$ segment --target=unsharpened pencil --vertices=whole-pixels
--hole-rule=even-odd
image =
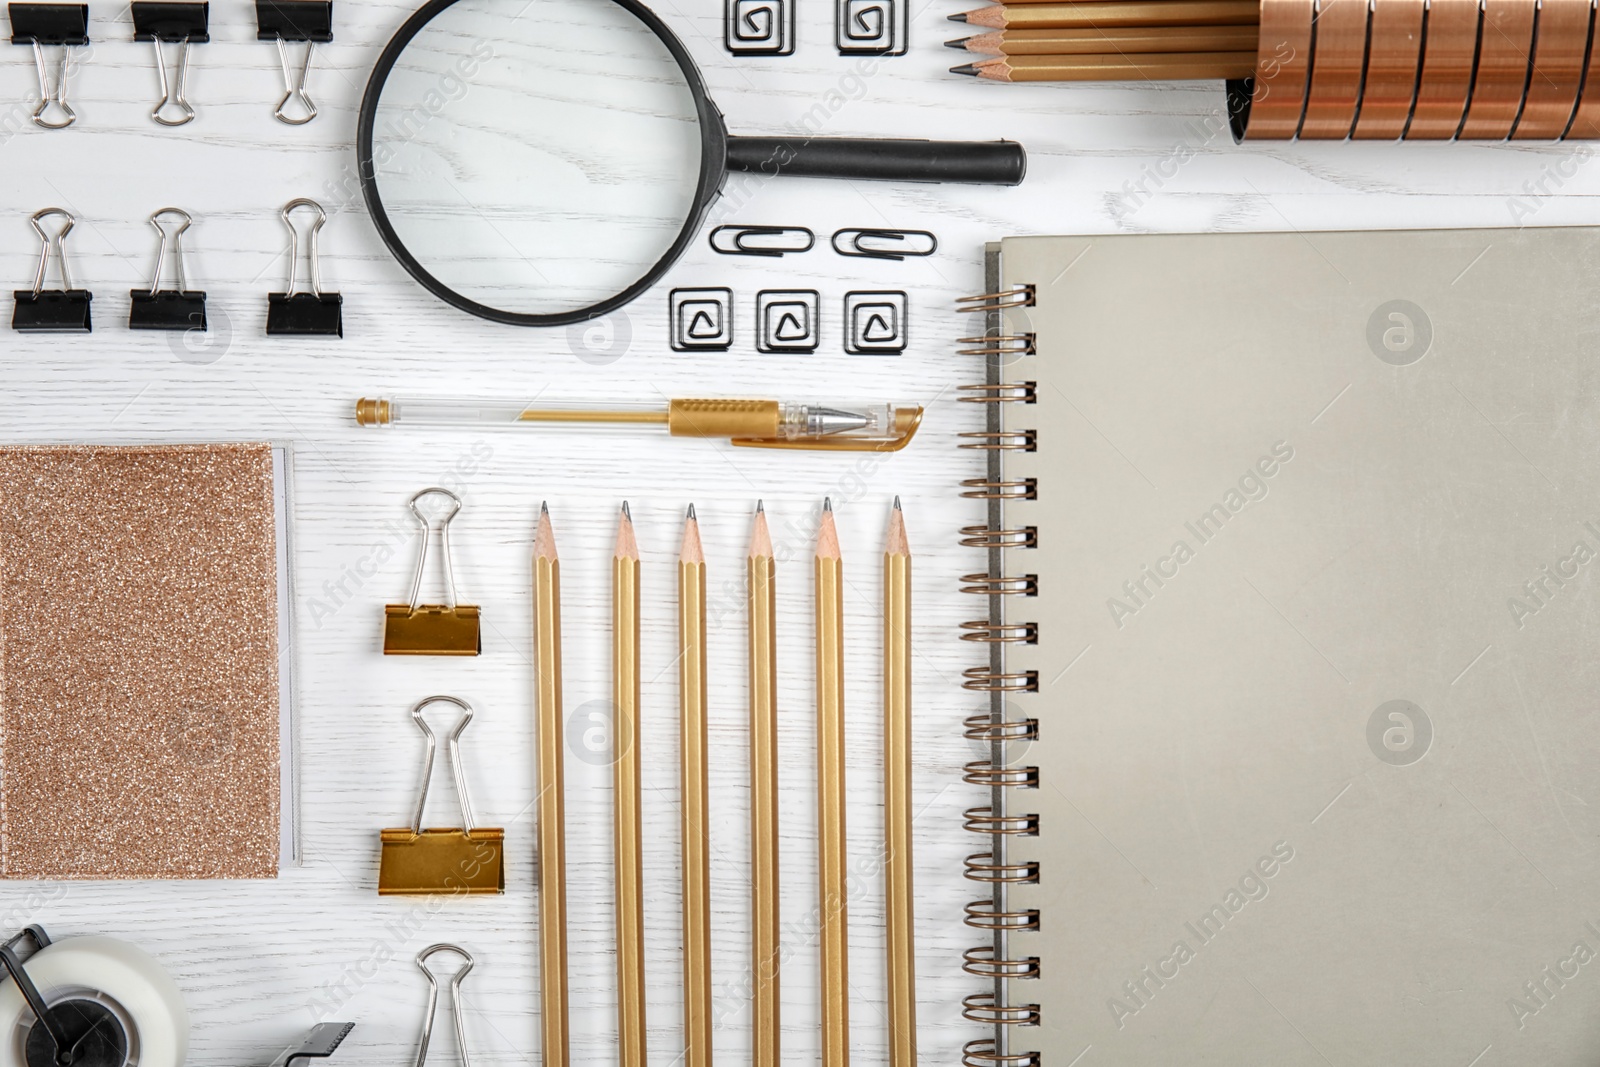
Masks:
[[[1040,29],[1172,26],[1258,25],[1259,21],[1259,0],[1093,0],[1087,2],[1052,2],[1009,4],[997,4],[950,16],[949,20],[992,29]]]
[[[995,57],[952,68],[951,72],[1002,82],[1047,81],[1137,81],[1224,80],[1251,77],[1254,71],[1257,55],[1253,52],[1051,56],[1025,55]]]
[[[1258,26],[1169,26],[1066,29],[999,30],[946,42],[948,47],[979,54],[1008,55],[1048,55],[1121,54],[1256,51],[1259,34]]]

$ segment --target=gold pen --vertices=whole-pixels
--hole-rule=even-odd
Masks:
[[[911,736],[911,557],[899,497],[895,498],[884,558],[884,699],[885,819],[886,841],[885,857],[889,1067],[915,1067],[917,1060],[915,995],[914,910],[912,841]]]
[[[747,564],[749,601],[749,698],[751,765],[752,932],[753,1008],[752,1064],[756,1067],[780,1067],[780,1013],[779,796],[778,792],[776,619],[774,551],[763,506],[758,503]]]
[[[706,567],[695,510],[689,505],[679,560],[679,635],[682,825],[685,1054],[682,1061],[688,1067],[710,1067],[712,1062],[711,943],[710,869],[708,831],[709,785],[708,764],[706,606]]]
[[[491,399],[430,398],[364,398],[356,401],[356,420],[359,426],[462,427],[562,426],[663,427],[673,436],[729,439],[736,446],[834,451],[897,451],[907,445],[918,430],[924,411],[920,406],[882,403],[800,403],[758,399],[674,399],[657,406],[642,405],[596,408],[550,401],[522,403]]]
[[[641,775],[638,722],[640,702],[639,646],[640,628],[639,553],[627,503],[623,503],[613,561],[613,721],[614,859],[619,1039],[618,1063],[623,1067],[645,1067],[647,1051],[644,958]]]
[[[542,1063],[548,1067],[566,1067],[569,1061],[567,936],[564,837],[564,800],[559,561],[548,508],[542,503],[535,536],[534,576],[538,809],[537,814]]]
[[[841,553],[830,500],[825,499],[814,561],[815,594],[818,785],[819,900],[821,909],[821,1067],[847,1067],[849,1060],[849,1011],[845,785],[842,570]]]

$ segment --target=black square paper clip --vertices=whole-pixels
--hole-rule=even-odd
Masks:
[[[71,68],[69,47],[89,45],[87,4],[63,3],[10,3],[8,7],[14,45],[31,46],[37,68],[39,101],[30,118],[37,126],[47,129],[62,129],[72,125],[78,117],[66,99],[68,78]],[[51,89],[44,49],[48,45],[62,48],[55,90]],[[46,118],[52,102],[62,116],[56,119]]]
[[[87,333],[91,331],[91,292],[73,288],[63,243],[75,224],[75,218],[66,210],[52,207],[36,212],[30,220],[43,245],[32,289],[14,291],[15,303],[12,328],[20,332]],[[45,289],[44,285],[52,250],[58,262],[62,289]],[[54,234],[48,233],[42,225],[43,219],[61,217],[66,223]]]
[[[269,293],[266,331],[269,335],[342,337],[342,296],[337,293],[324,293],[321,288],[318,248],[318,234],[328,218],[324,209],[313,200],[302,198],[291,201],[282,211],[281,217],[291,233],[289,292]],[[308,234],[308,269],[311,292],[298,292],[299,236],[291,214],[301,206],[317,212]]]
[[[187,290],[181,237],[193,222],[191,216],[178,208],[159,209],[149,219],[160,236],[160,246],[150,290],[131,290],[129,329],[185,331],[196,329],[203,331],[207,329],[205,292]],[[169,252],[174,260],[177,290],[161,290],[163,269]],[[169,235],[161,220],[164,216],[172,216],[182,221]]]
[[[332,0],[256,0],[258,40],[276,42],[284,84],[284,93],[273,113],[278,121],[292,125],[303,125],[317,117],[318,111],[307,91],[307,82],[317,43],[332,42]],[[297,79],[292,72],[286,42],[305,42],[307,47]],[[285,109],[295,97],[300,100],[301,117],[290,117]]]
[[[383,651],[384,655],[420,655],[475,656],[481,654],[480,607],[475,605],[460,604],[457,599],[449,537],[449,524],[461,509],[462,501],[455,493],[441,487],[430,487],[417,492],[408,500],[408,506],[421,527],[421,542],[418,559],[407,604],[385,604]],[[434,522],[419,508],[419,502],[427,496],[443,496],[451,502],[448,510],[438,517],[441,550],[448,601],[444,604],[425,604],[421,602],[421,589]]]
[[[186,99],[186,83],[191,44],[208,42],[208,2],[152,2],[148,0],[134,0],[131,6],[136,41],[153,42],[162,97],[149,115],[156,123],[171,127],[184,125],[195,118],[195,110]],[[181,43],[175,79],[169,79],[163,51],[163,42]],[[170,105],[178,110],[179,118],[163,117],[163,111]]]

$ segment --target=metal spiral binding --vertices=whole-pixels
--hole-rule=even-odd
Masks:
[[[1039,958],[1011,952],[1010,934],[1041,929],[1039,910],[1014,907],[1009,900],[1010,887],[1039,882],[1039,863],[1012,858],[1009,842],[1039,834],[1039,814],[1014,811],[1011,798],[1016,790],[1039,787],[1039,768],[1015,764],[1015,746],[1039,738],[1039,720],[1018,716],[1008,700],[1014,694],[1039,691],[1038,672],[1007,667],[1006,649],[1039,640],[1038,623],[1008,618],[1006,608],[1025,606],[1014,598],[1039,595],[1039,575],[1007,573],[1007,552],[1038,547],[1037,528],[1005,523],[1005,502],[1038,499],[1038,484],[1034,478],[1008,478],[1003,471],[1004,454],[1037,450],[1037,431],[1006,427],[1001,412],[1037,402],[1037,382],[1002,380],[1002,368],[1036,353],[1036,336],[1030,332],[1005,332],[1002,311],[1033,306],[1036,294],[1032,285],[1000,289],[996,255],[987,257],[989,292],[957,301],[961,310],[985,314],[984,336],[960,338],[961,354],[984,357],[985,381],[961,387],[959,400],[984,406],[985,428],[960,434],[960,447],[985,454],[985,476],[962,481],[962,497],[985,502],[986,523],[961,529],[961,545],[986,551],[987,569],[961,577],[961,591],[987,599],[987,616],[961,624],[961,639],[988,651],[986,663],[964,671],[963,687],[987,695],[988,710],[966,718],[963,735],[988,753],[964,765],[962,781],[988,789],[989,802],[966,809],[962,828],[985,837],[988,849],[965,857],[964,877],[985,887],[985,896],[965,905],[965,924],[989,935],[989,943],[971,948],[963,955],[963,971],[991,983],[988,989],[963,999],[963,1018],[993,1028],[992,1036],[966,1043],[961,1057],[963,1067],[1041,1067],[1040,1053],[1014,1046],[1016,1028],[1040,1025],[1040,1005],[1015,998],[1012,983],[1039,977]]]

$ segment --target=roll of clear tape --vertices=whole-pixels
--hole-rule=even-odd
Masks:
[[[104,936],[82,936],[54,942],[25,960],[23,966],[49,1005],[71,998],[94,1000],[108,1007],[128,1032],[128,1067],[182,1067],[186,1057],[189,1026],[187,1009],[177,986],[151,955],[131,944]],[[35,1020],[15,984],[7,979],[0,987],[0,1067],[28,1067],[24,1051],[27,1029]]]

